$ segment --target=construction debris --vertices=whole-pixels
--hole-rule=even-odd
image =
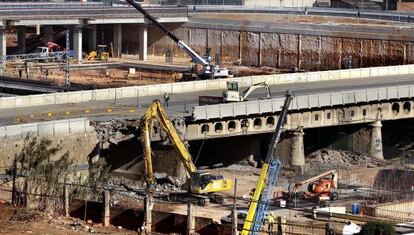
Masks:
[[[356,152],[340,150],[325,149],[321,149],[308,155],[305,163],[311,166],[322,166],[320,165],[326,166],[346,168],[353,168],[359,166],[364,165],[368,167],[374,167],[383,165],[385,162],[376,158]]]

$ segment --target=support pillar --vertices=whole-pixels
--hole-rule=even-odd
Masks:
[[[0,28],[0,56],[6,56],[7,54],[7,37],[6,28]],[[6,61],[2,61],[1,59],[0,64],[0,75],[2,75],[6,64]]]
[[[66,183],[64,186],[64,211],[65,217],[69,217],[69,187]]]
[[[108,190],[105,190],[103,194],[104,198],[104,206],[102,222],[103,220],[103,226],[106,227],[110,225],[110,194]]]
[[[143,61],[147,60],[147,25],[140,25],[139,28],[139,60],[143,60]]]
[[[292,135],[291,144],[291,165],[293,166],[297,166],[301,167],[305,165],[305,160],[304,147],[303,138],[304,134],[302,126],[301,128],[300,126],[297,130],[293,131]]]
[[[145,198],[145,204],[144,208],[145,218],[145,230],[146,234],[151,234],[152,230],[152,213],[153,203],[152,196],[151,194],[147,194]]]
[[[382,133],[381,128],[382,126],[381,121],[378,120],[371,124],[372,128],[371,135],[370,151],[370,155],[374,156],[376,158],[384,160],[383,154],[382,141]]]
[[[96,25],[90,25],[88,32],[88,50],[90,51],[94,51],[96,50],[97,42],[97,29]]]
[[[20,54],[24,54],[26,51],[26,27],[24,26],[19,26],[18,29],[18,53]]]
[[[116,24],[114,25],[113,42],[113,51],[114,57],[118,57],[119,58],[121,57],[122,49],[122,25],[120,24]]]
[[[82,57],[82,27],[76,27],[73,27],[73,43],[74,59],[78,62],[76,63],[81,63]]]
[[[187,218],[187,235],[191,235],[195,233],[195,205],[191,203],[188,203]]]
[[[50,26],[44,26],[44,32],[43,37],[45,42],[52,42],[54,41],[53,32],[53,26],[49,25]]]

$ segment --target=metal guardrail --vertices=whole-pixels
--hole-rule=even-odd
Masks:
[[[290,110],[307,110],[315,108],[330,107],[340,105],[344,105],[362,103],[367,103],[371,102],[404,98],[414,98],[414,85],[410,85],[408,86],[396,86],[375,88],[360,90],[354,90],[338,92],[322,93],[315,95],[304,95],[296,96],[292,102]],[[192,116],[193,120],[197,121],[201,120],[218,119],[241,116],[255,115],[259,114],[280,112],[285,98],[275,98],[273,99],[261,100],[242,102],[200,106],[193,107],[193,112]]]
[[[90,126],[90,121],[86,118],[78,118],[74,119],[70,119],[51,121],[23,124],[4,126],[0,126],[0,139],[13,138],[25,138],[28,134],[36,136],[49,136],[65,134],[77,133],[81,133],[90,131],[94,128]]]

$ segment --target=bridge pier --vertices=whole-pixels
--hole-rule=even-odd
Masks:
[[[26,51],[26,27],[24,26],[19,26],[18,29],[18,53],[20,54],[24,54]]]
[[[43,38],[45,42],[52,42],[54,41],[53,32],[53,26],[49,25],[45,26],[44,27],[44,31]]]
[[[370,148],[370,152],[369,154],[379,159],[384,159],[383,153],[382,142],[382,133],[381,128],[382,126],[381,121],[378,120],[371,124],[372,129],[371,134]]]
[[[113,40],[113,56],[116,57],[120,58],[121,57],[122,49],[122,25],[120,24],[116,24],[114,25]]]
[[[143,60],[143,61],[147,60],[147,25],[144,24],[139,26],[139,34],[138,38],[139,48],[139,60]]]
[[[97,42],[97,29],[96,25],[90,25],[88,29],[88,49],[90,53],[90,51],[94,51],[96,50]]]
[[[82,27],[74,26],[73,29],[73,41],[74,59],[78,62],[76,63],[81,63],[82,59]]]
[[[292,131],[291,144],[291,152],[290,157],[291,165],[294,166],[301,167],[305,165],[304,143],[303,138],[304,134],[302,126],[297,129],[298,130]]]
[[[0,56],[5,56],[8,54],[6,53],[7,47],[7,36],[6,36],[7,34],[5,26],[3,29],[3,26],[0,30]]]

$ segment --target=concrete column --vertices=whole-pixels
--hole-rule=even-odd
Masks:
[[[90,25],[90,27],[88,29],[88,50],[90,51],[94,51],[96,50],[97,42],[97,29],[96,25]]]
[[[113,40],[113,50],[114,57],[121,57],[122,47],[122,25],[120,24],[116,24],[114,25]]]
[[[297,48],[298,52],[297,67],[299,71],[301,68],[301,59],[302,43],[302,35],[298,35],[298,46]]]
[[[195,205],[191,203],[188,203],[187,218],[187,235],[191,235],[195,233]]]
[[[49,25],[51,26],[44,26],[44,33],[43,37],[45,42],[52,42],[54,41],[53,32],[53,26]]]
[[[69,217],[69,187],[66,183],[64,186],[64,211],[65,217]]]
[[[370,151],[370,155],[371,155],[379,159],[384,159],[383,155],[382,142],[382,133],[381,128],[382,126],[381,121],[378,120],[371,124],[372,128],[371,135]]]
[[[82,57],[82,27],[78,27],[76,26],[74,27],[73,28],[73,43],[74,59],[79,63],[81,63]]]
[[[147,35],[147,25],[140,25],[139,28],[139,60],[143,60],[143,61],[147,60],[147,42],[148,44]]]
[[[26,27],[24,26],[19,26],[18,29],[18,53],[20,54],[24,54],[26,51]]]
[[[153,203],[152,196],[151,194],[147,194],[147,195],[145,198],[144,212],[145,214],[145,230],[146,234],[151,234],[152,230],[152,211]]]
[[[6,34],[7,36],[6,30],[5,28],[1,28],[0,31],[0,56],[6,56],[7,54],[6,49],[7,51],[7,39]]]
[[[108,190],[105,190],[103,195],[104,197],[104,206],[102,222],[103,220],[103,226],[105,227],[110,225],[110,194]]]
[[[302,126],[295,131],[294,130],[292,134],[291,145],[291,165],[294,166],[304,166],[305,164],[304,144],[303,141],[304,132]]]

